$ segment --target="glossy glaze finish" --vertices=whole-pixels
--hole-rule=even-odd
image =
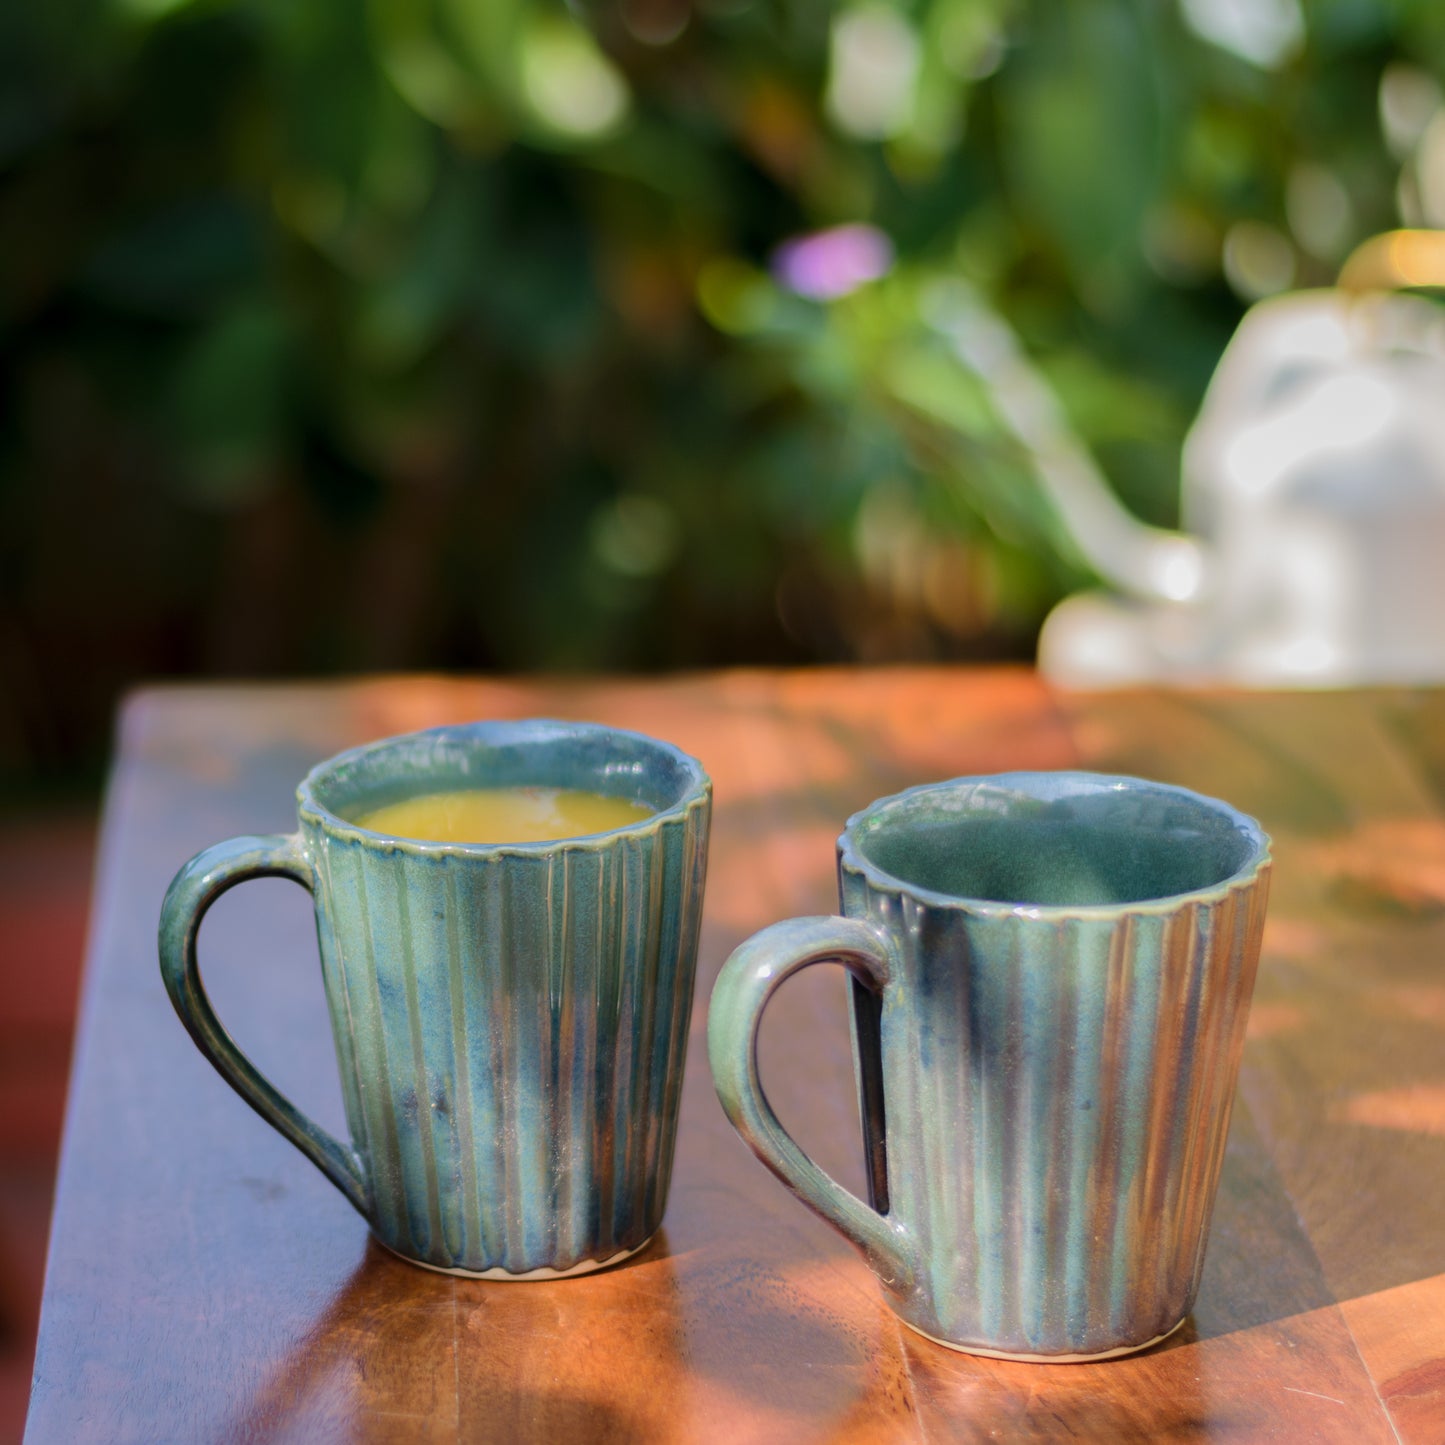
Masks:
[[[293,838],[238,839],[205,851],[177,876],[161,917],[162,967],[178,1010],[203,1050],[245,1098],[315,1161],[354,1203],[389,1250],[436,1268],[501,1278],[581,1273],[641,1249],[661,1223],[668,1190],[691,1003],[710,813],[710,783],[693,759],[640,735],[584,725],[533,721],[439,729],[357,749],[313,770],[298,790],[301,832]],[[296,1111],[231,1046],[206,1002],[195,966],[194,936],[203,911],[225,887],[259,873],[281,873],[307,885],[315,895],[317,932],[351,1142],[341,1145]],[[348,821],[410,792],[526,783],[588,788],[642,801],[659,811],[639,824],[584,838],[519,845],[432,844],[387,837]]]
[[[1222,803],[1138,779],[1048,772],[967,779],[909,790],[854,815],[838,844],[843,919],[802,919],[767,930],[733,954],[715,990],[709,1031],[713,1067],[724,1106],[754,1150],[799,1196],[863,1248],[903,1321],[934,1340],[1007,1358],[1073,1360],[1105,1357],[1156,1343],[1186,1317],[1198,1290],[1262,932],[1269,867],[1268,843],[1257,824]],[[870,1167],[870,1210],[822,1175],[788,1139],[763,1096],[752,1057],[760,1012],[783,978],[819,961],[838,961],[852,971],[855,1060]]]

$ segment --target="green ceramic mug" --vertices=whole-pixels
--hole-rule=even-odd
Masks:
[[[170,999],[200,1049],[238,1094],[335,1182],[388,1249],[431,1268],[492,1278],[551,1278],[594,1270],[642,1249],[661,1222],[669,1183],[691,1006],[710,817],[711,785],[700,764],[677,749],[639,734],[586,724],[526,720],[447,727],[377,742],[322,763],[298,786],[298,833],[233,839],[204,850],[177,874],[161,910],[160,962]],[[296,1109],[247,1060],[215,1016],[199,977],[195,943],[201,918],[221,892],[263,874],[288,877],[310,889],[351,1141],[334,1139]],[[426,843],[375,833],[353,821],[402,798],[450,789],[525,785],[586,789],[648,805],[652,816],[604,834],[527,844]]]
[[[723,1109],[755,1153],[793,1192],[863,1251],[899,1317],[915,1330],[953,1348],[1008,1358],[1060,1362],[1122,1355],[1159,1341],[1187,1317],[1199,1285],[1260,944],[1270,866],[1268,839],[1256,822],[1222,803],[1185,790],[1131,778],[1062,771],[959,779],[884,798],[850,819],[838,845],[842,917],[797,919],[763,930],[727,960],[711,998],[708,1045]],[[852,1028],[869,1176],[869,1205],[846,1191],[803,1154],[776,1118],[758,1079],[755,1038],[770,994],[804,966],[838,961],[852,973]]]

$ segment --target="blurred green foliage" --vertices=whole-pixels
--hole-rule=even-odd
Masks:
[[[1029,463],[931,317],[961,282],[1010,320],[1128,504],[1147,521],[1173,520],[1180,440],[1244,303],[1220,268],[1230,227],[1252,220],[1295,285],[1329,281],[1350,244],[1397,221],[1397,173],[1378,121],[1381,76],[1392,63],[1437,72],[1445,47],[1445,8],[1426,0],[1279,0],[1264,9],[1304,28],[1265,64],[1203,39],[1173,0],[916,0],[841,8],[812,0],[352,0],[56,0],[0,8],[0,668],[0,756],[7,765],[62,765],[101,738],[116,689],[139,674],[263,673],[414,666],[625,669],[746,662],[1025,655],[1046,606],[1088,576],[1037,490]],[[774,274],[775,248],[790,237],[857,220],[881,229],[896,256],[888,275],[829,301],[794,295]],[[1334,207],[1332,227],[1290,213],[1310,185]]]

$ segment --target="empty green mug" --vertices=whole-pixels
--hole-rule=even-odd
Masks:
[[[725,964],[710,1001],[710,1061],[724,1111],[760,1159],[801,1199],[863,1251],[898,1315],[913,1329],[956,1350],[1050,1362],[1106,1358],[1155,1344],[1187,1317],[1199,1285],[1260,944],[1270,866],[1268,839],[1256,822],[1222,803],[1185,790],[1131,778],[1062,771],[959,779],[886,797],[850,819],[838,845],[842,915],[777,923],[741,946]],[[852,1025],[870,1189],[866,1205],[825,1174],[790,1140],[763,1093],[756,1065],[757,1028],[771,993],[799,969],[830,960],[852,973]]]

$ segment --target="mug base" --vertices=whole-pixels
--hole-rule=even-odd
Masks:
[[[1149,1349],[1173,1335],[1185,1322],[1187,1315],[1166,1331],[1146,1341],[1109,1350],[1091,1353],[1059,1354],[1032,1354],[997,1350],[981,1346],[957,1343],[940,1338],[899,1317],[901,1323],[914,1332],[934,1343],[956,1352],[1014,1362],[1034,1364],[1067,1364],[1097,1362],[1123,1357]]]
[[[546,1266],[523,1272],[513,1272],[500,1267],[479,1271],[437,1265],[405,1255],[374,1235],[383,1248],[405,1262],[436,1273],[471,1279],[511,1282],[539,1282],[572,1278],[604,1270],[627,1260],[647,1249],[656,1236],[654,1232],[637,1246],[622,1250],[603,1260],[585,1260],[565,1269],[554,1269]]]

